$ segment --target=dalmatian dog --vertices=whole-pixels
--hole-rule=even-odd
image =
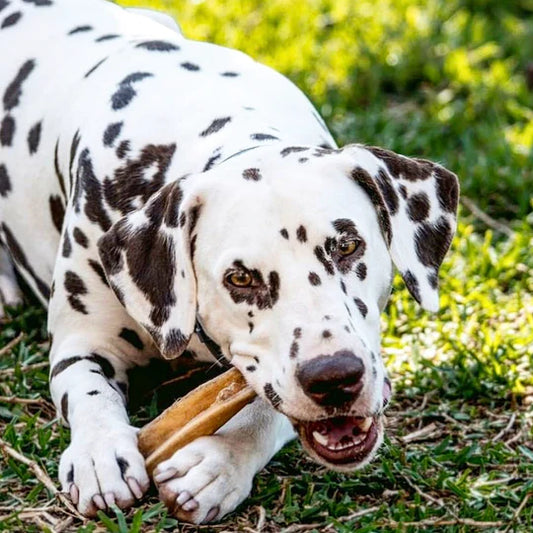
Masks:
[[[203,339],[216,346],[218,355],[242,372],[259,397],[214,435],[197,439],[157,467],[154,478],[162,500],[180,518],[197,524],[219,519],[246,499],[254,476],[287,441],[298,435],[305,450],[318,462],[337,471],[351,472],[370,461],[383,439],[382,414],[392,392],[380,354],[380,314],[388,300],[394,264],[413,297],[427,310],[438,310],[438,271],[455,231],[458,188],[456,176],[437,164],[358,144],[339,148],[307,98],[284,77],[239,52],[185,38],[170,17],[148,11],[124,9],[104,0],[0,0],[0,93],[3,97],[0,112],[0,294],[3,305],[20,302],[15,270],[49,309],[51,395],[63,422],[71,428],[71,442],[60,459],[60,484],[87,517],[114,504],[127,509],[148,490],[149,480],[126,409],[127,371],[156,357],[175,360],[186,350],[199,360],[215,360]]]

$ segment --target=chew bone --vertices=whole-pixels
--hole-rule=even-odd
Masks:
[[[146,459],[146,467],[150,476],[159,463],[171,457],[174,452],[199,437],[213,434],[244,407],[254,399],[256,394],[246,383],[243,376],[237,369],[233,368],[221,375],[201,385],[176,402],[164,411],[155,419],[143,427],[138,434],[138,441],[139,449]]]

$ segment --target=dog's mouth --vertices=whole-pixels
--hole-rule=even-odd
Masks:
[[[303,446],[309,454],[320,462],[326,464],[332,468],[344,470],[354,470],[366,463],[370,459],[380,440],[383,432],[383,424],[380,416],[370,417],[338,416],[314,421],[298,421],[294,423]]]

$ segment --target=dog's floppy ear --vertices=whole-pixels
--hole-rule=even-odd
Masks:
[[[112,290],[130,315],[149,332],[165,358],[170,359],[179,356],[187,346],[195,326],[196,306],[196,283],[191,256],[191,233],[197,218],[199,206],[186,206],[179,182],[174,182],[165,186],[152,197],[144,207],[130,213],[113,225],[98,241],[100,259]]]
[[[426,160],[405,157],[381,148],[350,145],[345,148],[355,161],[350,175],[369,195],[376,208],[382,231],[389,246],[392,259],[402,276],[412,296],[426,309],[434,311],[439,309],[438,290],[438,272],[444,257],[451,243],[455,231],[459,189],[457,176],[439,165]]]

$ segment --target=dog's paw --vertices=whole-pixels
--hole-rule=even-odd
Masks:
[[[140,499],[149,487],[149,480],[144,463],[144,459],[138,450],[136,429],[126,424],[111,428],[85,428],[77,432],[71,443],[62,455],[59,470],[59,476],[63,491],[68,493],[82,515],[94,517],[99,509],[104,510],[114,504],[123,509],[132,506],[136,499]]]
[[[255,472],[251,469],[245,453],[240,453],[238,444],[221,436],[215,435],[200,438],[178,451],[169,459],[159,464],[154,473],[154,480],[159,490],[159,496],[171,512],[180,519],[197,524],[209,522],[219,519],[236,508],[250,493]]]

